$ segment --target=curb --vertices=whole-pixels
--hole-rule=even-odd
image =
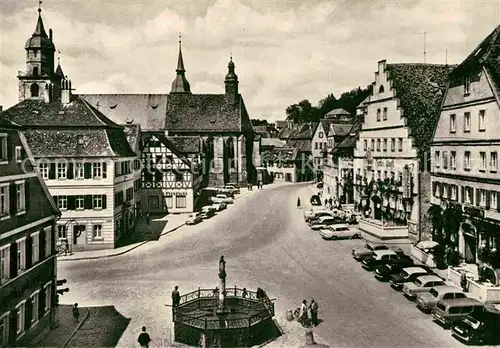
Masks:
[[[65,348],[66,348],[69,343],[74,336],[75,336],[77,332],[88,318],[90,314],[89,310],[86,310],[86,314],[79,324],[74,330],[70,336],[65,342],[62,347]]]
[[[173,232],[187,224],[183,223],[182,224],[162,233],[158,236],[153,237],[147,240],[142,242],[135,246],[123,251],[113,254],[98,256],[93,256],[76,258],[68,259],[59,259],[56,261],[60,262],[75,261],[87,260],[100,259],[113,257],[122,255],[136,249],[143,245],[160,237]]]

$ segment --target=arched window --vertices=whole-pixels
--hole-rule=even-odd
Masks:
[[[214,142],[213,138],[209,137],[206,142],[206,159],[208,162],[208,167],[210,168],[214,168],[214,152],[215,154],[214,147]]]
[[[39,75],[39,71],[38,67],[34,66],[36,67],[33,67],[33,76],[37,76]]]
[[[229,137],[226,142],[226,150],[227,158],[226,160],[229,165],[228,167],[231,168],[236,168],[235,157],[234,145],[233,138],[231,137]]]
[[[35,83],[31,85],[30,89],[31,93],[31,97],[38,97],[39,95],[39,88],[38,84]]]
[[[379,88],[379,93],[384,93],[384,87],[382,84]]]

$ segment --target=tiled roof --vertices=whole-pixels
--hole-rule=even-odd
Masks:
[[[392,84],[392,88],[394,88],[402,111],[402,116],[405,118],[420,155],[427,150],[440,112],[441,103],[448,79],[448,75],[453,66],[444,65],[422,64],[387,64],[388,77]]]
[[[356,147],[357,135],[349,135],[336,147],[341,148],[354,148]]]
[[[299,152],[300,151],[295,148],[288,147],[286,148],[276,148],[269,150],[263,152],[261,156],[262,159],[266,161],[277,161],[281,162],[292,161],[296,160],[299,153]]]
[[[142,130],[159,130],[165,128],[165,119],[167,100],[167,94],[81,94],[81,96],[94,106],[99,105],[99,110],[106,114],[110,119],[119,124],[124,124],[129,121],[140,124]]]
[[[281,147],[285,146],[285,142],[277,138],[262,138],[261,143],[261,147]]]
[[[330,134],[328,135],[344,136],[348,135],[350,132],[353,126],[354,125],[345,123],[347,124],[332,123],[332,126],[334,134]]]
[[[338,108],[334,109],[325,114],[325,118],[327,116],[331,117],[334,116],[346,115],[350,115],[351,114],[347,111],[341,108]]]
[[[475,48],[472,52],[456,69],[457,72],[467,69],[470,64],[478,63],[484,66],[492,78],[497,92],[500,93],[500,24]]]
[[[82,98],[76,97],[68,104],[62,104],[58,102],[45,103],[44,101],[27,99],[4,111],[1,116],[6,119],[22,126],[26,125],[33,126],[67,127],[96,126],[101,126],[121,128],[119,125],[113,122]]]
[[[195,136],[168,136],[167,138],[181,153],[186,154],[190,153],[190,154],[202,152],[201,137]]]
[[[168,94],[165,127],[170,132],[239,132],[243,131],[243,124],[242,120],[244,104],[241,94],[237,99],[235,105],[228,104],[224,94]]]
[[[84,129],[28,129],[24,131],[26,139],[34,157],[56,157],[60,158],[77,157],[132,157],[136,155],[130,148],[128,144],[123,131],[119,129],[107,129],[103,128],[99,129],[92,128]],[[78,136],[83,136],[83,145],[78,145]]]
[[[129,144],[132,150],[137,151],[135,150],[139,150],[139,141],[140,133],[141,129],[139,124],[125,124],[127,125],[123,125],[126,137]]]
[[[20,128],[20,126],[14,123],[3,118],[3,117],[0,112],[0,128],[7,128],[11,129],[12,128]]]
[[[319,123],[311,122],[300,124],[296,132],[289,138],[294,139],[312,139]]]

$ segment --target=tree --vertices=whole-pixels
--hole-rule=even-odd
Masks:
[[[305,99],[296,104],[291,105],[287,107],[286,112],[287,116],[287,120],[292,120],[296,123],[315,122],[319,119],[319,113],[317,108],[313,106],[307,99]]]
[[[265,120],[255,119],[251,119],[251,122],[252,126],[267,126],[268,124],[267,120],[263,119]]]
[[[319,103],[318,107],[321,114],[321,115],[325,115],[328,112],[338,107],[338,101],[334,95],[335,94],[328,94],[327,96],[319,101]]]

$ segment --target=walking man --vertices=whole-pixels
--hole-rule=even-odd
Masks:
[[[79,314],[78,303],[75,303],[73,309],[72,307],[72,312],[75,323],[78,323],[79,321]]]
[[[318,303],[313,299],[311,299],[310,305],[311,319],[311,323],[313,326],[317,326],[318,324]]]
[[[148,211],[146,214],[146,222],[148,226],[150,223],[150,215]]]
[[[304,300],[303,301],[300,308],[299,317],[299,322],[304,326],[306,326],[307,320],[308,318],[307,311],[308,313],[307,302],[308,301]]]
[[[297,198],[297,208],[300,208],[301,204],[300,198]]]
[[[173,307],[177,307],[179,305],[180,301],[180,294],[178,290],[178,286],[175,286],[174,290],[172,292],[172,301]]]
[[[144,325],[142,328],[142,331],[138,338],[138,342],[140,346],[145,348],[149,347],[149,344],[151,340],[149,335],[146,331],[146,327]]]
[[[460,283],[463,290],[463,292],[467,292],[468,291],[467,286],[468,283],[467,278],[465,273],[462,273],[461,278],[461,279]]]

